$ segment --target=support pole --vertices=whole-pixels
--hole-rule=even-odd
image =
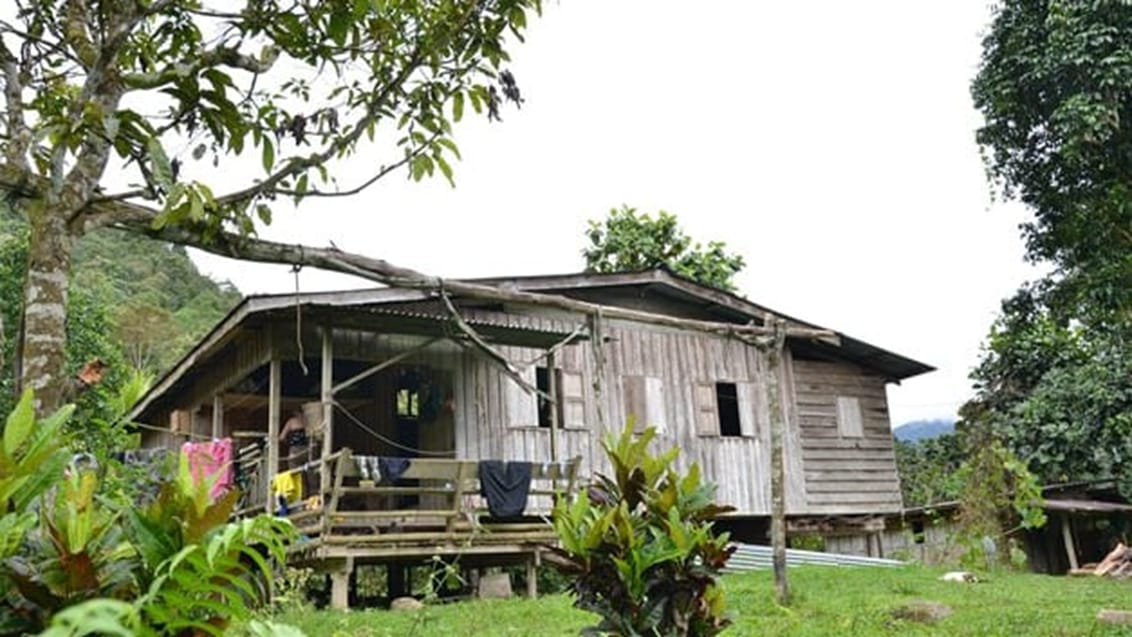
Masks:
[[[559,458],[559,418],[558,373],[555,354],[552,350],[546,357],[549,391],[550,410],[549,414],[550,436],[550,458],[552,462],[557,462]]]
[[[767,388],[771,435],[771,492],[772,512],[771,535],[775,589],[778,603],[784,605],[789,602],[789,589],[786,570],[785,470],[784,448],[785,412],[781,386],[780,365],[785,339],[785,321],[776,318],[773,323],[775,329],[773,342],[768,352]]]
[[[331,582],[331,607],[335,610],[340,610],[344,611],[349,609],[349,584],[350,576],[353,570],[353,562],[352,558],[346,558],[344,565],[340,568],[334,570],[330,572]]]
[[[321,458],[319,474],[319,491],[325,497],[330,484],[330,469],[327,459],[333,452],[333,328],[326,327],[322,331],[321,372],[321,393],[322,421],[321,425],[322,439]]]
[[[212,438],[217,439],[223,437],[224,422],[223,399],[219,393],[213,396],[212,415]]]
[[[269,364],[269,371],[267,441],[267,462],[264,486],[266,493],[266,508],[269,513],[273,510],[272,495],[272,480],[279,470],[280,445],[279,437],[282,406],[282,363],[277,354],[273,354]]]
[[[537,580],[537,568],[539,560],[539,555],[536,551],[528,559],[526,563],[526,597],[529,599],[537,599],[538,595]]]
[[[1074,544],[1071,525],[1071,520],[1068,514],[1061,515],[1061,523],[1066,552],[1068,557],[1070,568],[1075,570],[1079,568],[1079,565]]]
[[[594,369],[592,383],[598,423],[598,430],[603,433],[609,429],[606,416],[606,407],[603,397],[605,360],[604,343],[604,330],[602,313],[600,309],[591,317],[591,338]]]

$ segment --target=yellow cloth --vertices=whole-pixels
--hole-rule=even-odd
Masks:
[[[291,471],[278,474],[272,479],[272,489],[276,496],[284,496],[289,504],[302,499],[303,495],[302,490],[302,478],[300,473]]]

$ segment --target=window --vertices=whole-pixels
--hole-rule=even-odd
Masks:
[[[551,411],[554,407],[548,398],[540,393],[537,397],[538,410],[537,423],[539,428],[551,428]],[[549,395],[551,389],[549,369],[545,367],[537,367],[536,372],[536,385],[539,391]],[[561,429],[563,422],[561,405],[563,400],[563,392],[561,370],[555,369],[556,397],[559,404],[556,415],[557,419],[557,426]]]
[[[703,382],[695,385],[693,396],[696,408],[696,424],[698,436],[713,437],[719,436],[752,438],[757,435],[757,422],[760,415],[765,419],[765,408],[758,394],[758,386],[752,382]]]
[[[913,540],[915,544],[924,544],[926,539],[925,534],[925,523],[921,520],[917,520],[912,522],[912,528]]]
[[[720,382],[715,384],[716,392],[716,404],[719,422],[719,435],[726,437],[739,437],[743,435],[740,419],[739,400],[737,384],[728,382]]]
[[[860,438],[864,436],[862,414],[859,399],[854,397],[839,396],[837,400],[837,416],[838,432],[842,438]]]
[[[398,418],[412,420],[418,419],[420,412],[420,405],[419,392],[415,390],[405,389],[399,389],[396,394],[395,413]]]

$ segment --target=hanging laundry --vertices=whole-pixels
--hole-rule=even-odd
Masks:
[[[393,457],[377,457],[377,463],[380,479],[388,481],[390,483],[396,483],[410,466],[411,460],[407,458]]]
[[[215,500],[233,485],[233,477],[232,460],[233,448],[231,439],[225,438],[206,442],[186,442],[182,447],[182,453],[187,456],[191,472],[194,478],[198,483],[207,479],[213,480],[209,495]]]
[[[532,473],[532,466],[530,462],[507,462],[492,460],[479,462],[479,477],[482,495],[486,499],[489,512],[494,518],[507,518],[519,516],[525,511],[531,485]]]
[[[302,477],[299,471],[288,471],[276,475],[272,480],[272,490],[275,495],[286,503],[297,502],[303,498]]]

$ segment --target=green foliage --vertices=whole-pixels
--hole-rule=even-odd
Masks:
[[[1026,203],[1035,214],[1034,222],[1024,227],[1030,258],[1049,260],[1096,291],[1127,298],[1132,265],[1125,257],[1132,245],[1132,237],[1126,230],[1132,217],[1128,180],[1132,167],[1132,41],[1132,7],[1122,2],[1034,2],[1012,0],[996,4],[993,23],[984,40],[982,64],[972,86],[975,104],[986,120],[977,137],[984,151],[990,175],[1005,194]]]
[[[916,507],[956,499],[961,491],[961,485],[956,473],[966,456],[963,450],[959,435],[953,433],[914,442],[895,441],[896,458],[900,476],[903,499],[905,507]]]
[[[554,509],[554,525],[562,548],[553,550],[558,558],[556,565],[571,578],[577,607],[597,613],[603,619],[593,632],[625,636],[716,635],[728,625],[723,594],[717,582],[720,571],[732,553],[727,534],[715,534],[710,519],[732,509],[714,504],[715,485],[702,482],[698,466],[694,464],[683,477],[672,467],[679,450],[674,448],[658,456],[647,450],[656,433],[651,427],[637,438],[629,426],[616,438],[610,433],[602,443],[613,468],[613,477],[598,475],[594,485],[571,501],[560,499]]]
[[[965,565],[970,566],[985,560],[988,566],[1001,565],[1012,566],[1012,544],[1008,538],[1015,530],[1040,528],[1046,522],[1040,483],[1024,462],[1020,460],[995,437],[994,431],[973,419],[962,424],[967,444],[968,458],[957,471],[956,478],[961,487],[958,542],[968,549],[964,559]],[[987,543],[994,547],[992,556]]]
[[[1132,483],[1122,470],[1132,453],[1132,377],[1129,373],[1132,296],[1132,243],[1129,181],[1132,165],[1132,6],[1118,2],[1030,2],[1010,0],[996,4],[993,22],[984,40],[982,64],[972,86],[973,97],[986,122],[977,134],[992,182],[1005,195],[1025,203],[1035,219],[1023,227],[1029,260],[1051,264],[1054,271],[1007,300],[987,342],[983,359],[972,375],[977,391],[967,411],[974,426],[988,429],[1044,482],[1119,477],[1126,495],[1132,495]]]
[[[604,221],[591,220],[586,235],[590,244],[583,252],[586,262],[586,270],[592,272],[630,272],[665,267],[680,275],[703,284],[727,291],[735,290],[734,277],[745,265],[741,255],[727,253],[724,242],[712,241],[705,248],[684,233],[674,215],[661,211],[655,219],[647,213],[638,213],[635,208],[623,206],[619,209],[612,209]]]
[[[25,392],[6,420],[0,450],[0,591],[0,633],[31,632],[50,626],[49,635],[123,634],[130,635],[225,634],[231,619],[248,619],[251,607],[265,597],[262,584],[272,577],[271,562],[285,562],[287,545],[296,535],[288,521],[267,516],[227,523],[238,494],[233,492],[214,502],[209,496],[209,484],[194,481],[183,456],[176,477],[163,485],[155,501],[143,509],[125,508],[100,496],[98,475],[93,470],[67,465],[66,437],[59,435],[75,409],[70,406],[43,420],[36,421],[31,392]]]

